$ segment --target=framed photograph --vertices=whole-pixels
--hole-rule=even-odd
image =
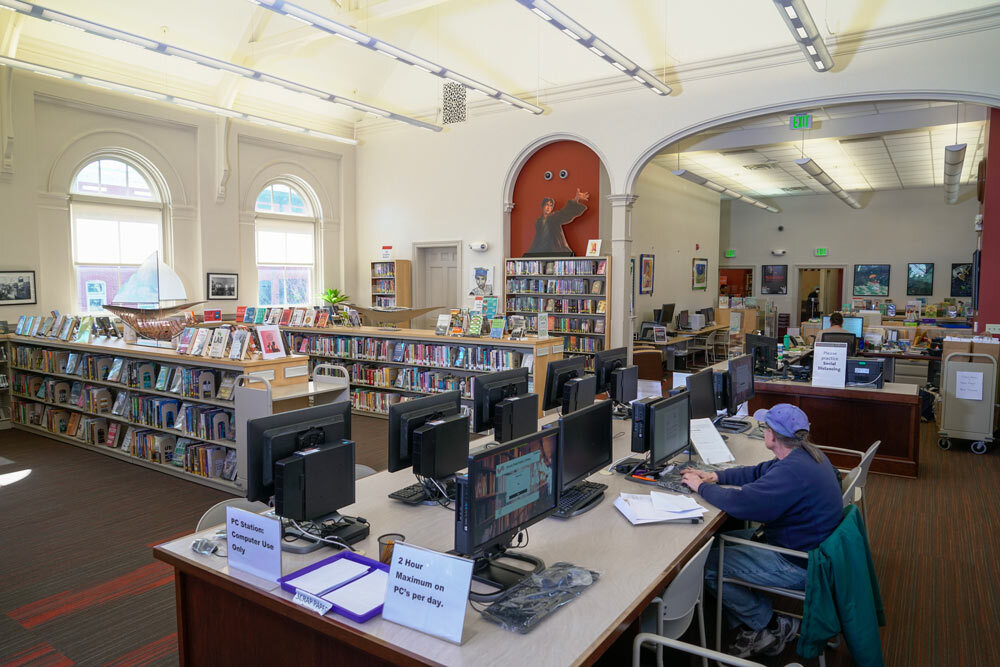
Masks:
[[[762,265],[761,278],[761,295],[787,295],[788,265]]]
[[[651,254],[641,254],[639,264],[640,268],[639,275],[639,294],[653,294],[655,261],[655,256]]]
[[[0,306],[35,304],[37,300],[34,271],[0,271]]]
[[[934,263],[909,263],[907,273],[907,289],[906,294],[909,296],[931,296],[933,292]]]
[[[955,297],[972,297],[972,291],[973,263],[953,263],[951,266],[951,283],[950,296]]]
[[[206,280],[206,295],[208,300],[238,300],[238,274],[232,273],[208,273]]]
[[[853,296],[888,296],[890,271],[890,264],[856,264],[854,268]]]
[[[692,261],[692,290],[707,290],[708,270],[708,258],[694,258]]]

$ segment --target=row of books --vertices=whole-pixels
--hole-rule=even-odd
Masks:
[[[603,339],[587,337],[580,337],[571,335],[564,338],[565,344],[564,351],[568,353],[578,352],[593,353],[603,351],[604,347]]]
[[[393,278],[394,274],[395,262],[377,262],[372,264],[372,268],[371,270],[372,276]]]
[[[407,399],[403,394],[390,392],[381,392],[372,390],[358,389],[353,389],[351,393],[351,404],[353,409],[358,410],[383,414],[388,413],[390,404],[391,405]]]
[[[96,317],[90,316],[77,317],[61,314],[54,310],[50,316],[20,316],[14,332],[19,335],[51,338],[66,341],[72,340],[76,342],[90,342],[92,335],[111,337],[119,337],[119,332],[109,317],[100,316]]]
[[[372,305],[375,307],[391,307],[396,305],[396,296],[387,296],[375,295],[373,297],[373,301]]]
[[[604,318],[573,318],[550,315],[548,318],[548,325],[550,333],[588,333],[604,335],[606,326]],[[533,332],[537,331],[537,317],[533,316],[527,316],[528,325],[529,331]]]
[[[213,328],[185,327],[178,338],[176,351],[180,354],[220,359],[243,360],[262,349],[255,328],[239,325],[235,326],[223,325]]]
[[[554,294],[563,295],[603,295],[605,283],[604,279],[587,279],[583,278],[569,279],[564,279],[508,278],[506,282],[506,292],[511,293]]]
[[[162,391],[176,394],[189,398],[225,400],[231,400],[237,374],[213,369],[187,367],[129,358],[55,350],[18,344],[14,349],[15,364],[26,369],[81,377],[81,379],[117,383],[132,389]]]
[[[353,382],[390,388],[395,388],[417,392],[427,392],[434,393],[455,390],[459,390],[464,398],[471,398],[471,378],[456,376],[438,371],[423,371],[413,368],[382,367],[363,364],[354,364],[347,369]]]
[[[606,259],[568,259],[564,260],[507,260],[506,265],[506,275],[605,275],[607,263]]]
[[[553,298],[542,299],[537,297],[521,296],[516,297],[508,296],[505,302],[507,312],[541,312],[575,314],[605,314],[607,303],[605,299],[581,299],[571,298],[567,299]]]
[[[372,281],[372,293],[377,294],[381,293],[394,294],[395,290],[395,281],[392,279],[381,279]]]
[[[235,321],[239,323],[250,324],[268,324],[284,326],[325,327],[330,323],[330,314],[328,310],[317,307],[256,307],[238,306]]]
[[[104,418],[89,416],[54,406],[14,398],[11,408],[12,419],[16,423],[40,427],[50,432],[79,440],[91,444],[104,444],[107,438],[108,420]]]
[[[106,387],[87,385],[82,382],[69,382],[63,379],[16,373],[14,377],[13,388],[14,393],[27,398],[34,398],[48,402],[76,407],[86,411],[101,414],[112,413],[114,394]]]
[[[296,348],[299,352],[361,360],[391,362],[487,371],[502,370],[521,367],[523,355],[521,351],[476,345],[458,345],[419,343],[362,337],[296,335],[293,339]]]
[[[5,374],[0,373],[0,389],[4,389],[8,387],[9,382],[8,381],[7,375]]]

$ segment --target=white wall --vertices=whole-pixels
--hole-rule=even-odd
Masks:
[[[720,250],[735,249],[736,257],[721,260],[724,266],[754,265],[754,296],[760,296],[760,265],[765,264],[789,264],[788,296],[769,296],[782,312],[793,313],[793,322],[797,320],[797,266],[845,267],[843,301],[851,299],[854,264],[891,264],[889,297],[898,304],[906,304],[906,264],[913,262],[931,262],[935,263],[934,292],[927,302],[933,303],[949,296],[951,263],[969,262],[978,242],[972,221],[979,208],[971,186],[964,186],[960,204],[946,205],[942,188],[882,191],[860,199],[865,207],[855,211],[832,195],[791,196],[774,199],[782,213],[772,214],[748,205],[729,201],[723,203],[720,236]],[[814,257],[815,248],[828,248],[829,254],[824,258]],[[789,252],[781,258],[770,254],[773,248],[785,248]]]
[[[651,164],[642,173],[637,181],[635,193],[638,197],[632,209],[632,251],[636,261],[636,329],[640,321],[652,319],[652,311],[665,303],[675,303],[675,313],[687,309],[691,311],[716,305],[718,293],[720,201],[718,194],[672,175],[667,169]],[[639,254],[655,255],[654,286],[653,295],[638,295]],[[692,258],[708,258],[708,290],[692,290]]]
[[[35,270],[38,296],[37,305],[0,307],[0,319],[15,320],[20,315],[52,311],[78,312],[71,244],[69,186],[78,169],[99,153],[132,156],[162,176],[161,186],[166,192],[172,241],[166,255],[185,285],[189,300],[205,297],[205,272],[239,272],[239,300],[205,303],[233,313],[237,304],[252,305],[256,298],[256,275],[252,228],[254,198],[267,179],[281,176],[297,177],[315,193],[320,222],[321,265],[316,288],[339,286],[352,290],[355,273],[354,203],[355,147],[239,123],[227,124],[214,116],[21,72],[13,72],[11,125],[13,129],[13,172],[0,174],[0,270]]]

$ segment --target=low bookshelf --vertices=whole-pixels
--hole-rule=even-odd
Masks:
[[[8,350],[5,343],[8,338],[8,334],[0,334],[0,430],[11,429],[11,424],[10,371]]]
[[[521,339],[435,335],[432,331],[417,329],[384,329],[373,327],[341,327],[307,328],[283,327],[290,349],[300,354],[309,354],[312,364],[332,362],[346,367],[350,375],[352,410],[358,414],[383,417],[387,414],[389,405],[407,399],[456,389],[461,392],[463,405],[471,408],[471,380],[475,375],[529,365],[535,393],[542,392],[548,362],[562,358],[561,339],[532,337]]]
[[[564,353],[568,356],[585,356],[587,370],[592,370],[596,353],[609,348],[610,340],[608,318],[611,291],[609,283],[611,275],[610,256],[590,257],[553,257],[509,258],[505,259],[504,304],[506,315],[524,315],[528,332],[537,332],[538,317],[544,314],[549,320],[549,336],[561,336],[564,341]]]
[[[412,306],[411,297],[411,262],[407,260],[371,261],[371,307],[408,307]]]
[[[12,428],[31,432],[238,495],[245,493],[239,467],[246,458],[245,446],[237,443],[237,424],[256,415],[238,415],[234,399],[236,379],[240,374],[267,380],[272,387],[273,413],[302,406],[311,389],[308,357],[296,355],[273,360],[231,360],[182,355],[171,349],[127,344],[120,339],[100,337],[89,343],[66,342],[31,336],[9,335],[6,344],[10,381]]]

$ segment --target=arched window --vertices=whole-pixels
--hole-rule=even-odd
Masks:
[[[169,264],[169,257],[165,255],[164,210],[161,196],[151,179],[137,167],[118,158],[103,157],[93,160],[80,169],[71,185],[71,212],[73,239],[73,259],[76,271],[79,308],[84,312],[102,312],[105,304],[113,302],[120,288],[152,252],[159,252],[162,259]]]
[[[256,254],[258,277],[258,302],[263,306],[283,306],[308,305],[314,302],[314,274],[316,262],[316,219],[308,199],[298,187],[286,181],[275,181],[263,188],[256,199],[255,217]]]

